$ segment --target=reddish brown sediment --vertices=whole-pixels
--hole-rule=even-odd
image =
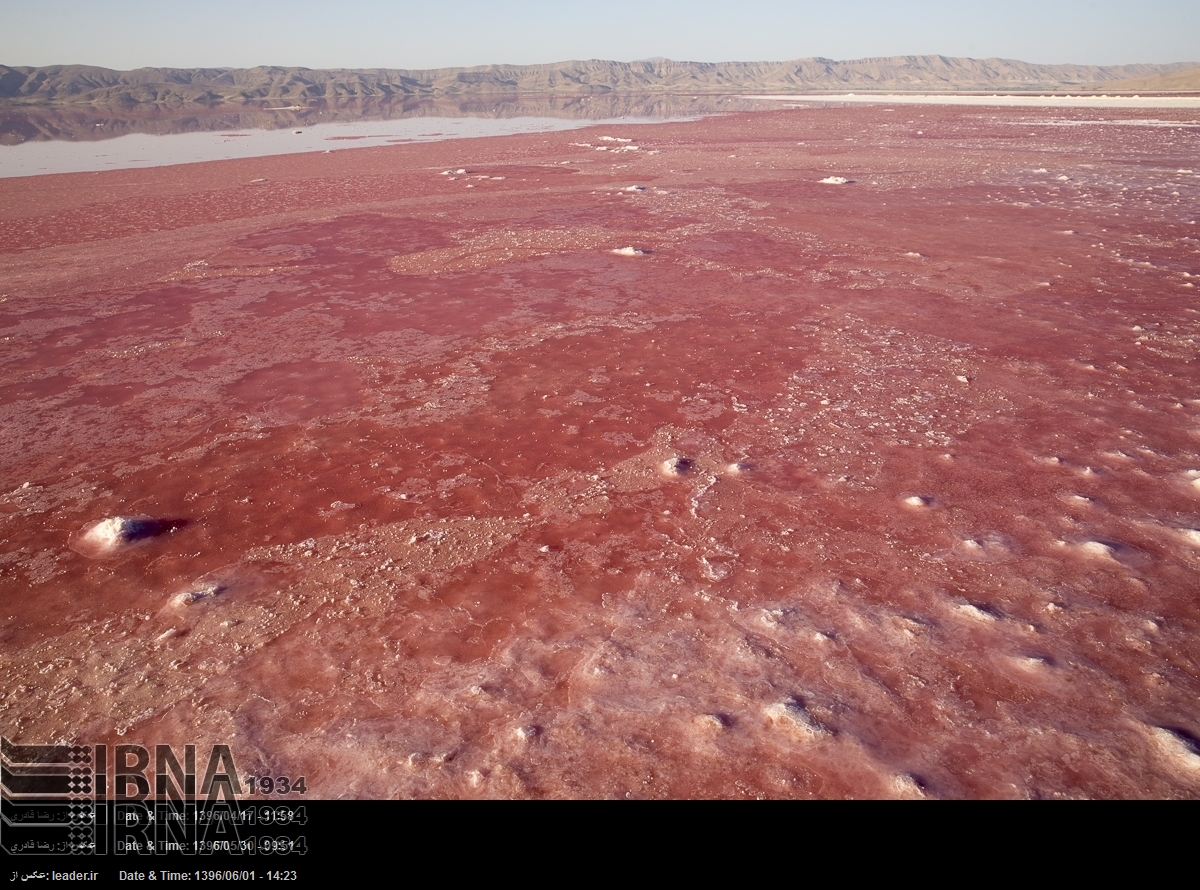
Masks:
[[[649,126],[627,126],[126,171],[0,180],[0,731],[18,742],[230,743],[243,773],[306,776],[310,796],[1196,797],[1200,792],[1200,380],[1197,373],[1200,173],[1195,112],[928,107],[803,108]],[[132,516],[156,519],[155,534],[100,554],[70,549],[93,522]],[[1176,120],[1178,127],[1103,123]]]

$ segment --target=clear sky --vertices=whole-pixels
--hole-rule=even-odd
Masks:
[[[1023,0],[980,3],[975,0],[709,0],[420,0],[202,0],[192,3],[157,0],[0,0],[0,63],[12,65],[90,64],[123,69],[139,67],[247,67],[258,65],[425,68],[506,63],[523,64],[594,58],[627,61],[658,56],[688,61],[781,60],[813,56],[841,59],[912,54],[1007,58],[1039,63],[1117,64],[1200,61],[1200,0]]]

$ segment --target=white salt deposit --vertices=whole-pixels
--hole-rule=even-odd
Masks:
[[[643,256],[645,252],[631,246],[624,247],[612,250],[612,253],[617,255],[634,257],[635,256]]]
[[[745,96],[747,99],[794,102],[819,102],[826,104],[831,102],[912,105],[928,104],[935,105],[1013,106],[1020,107],[1143,108],[1200,108],[1200,96],[1165,96],[1147,97],[1120,95],[994,95],[914,94],[871,94],[857,95],[850,93],[843,95],[813,94]],[[1180,126],[1179,121],[1171,121],[1174,126]]]
[[[681,476],[687,474],[693,467],[693,461],[685,457],[676,456],[662,462],[660,466],[661,471],[666,475],[671,476]]]
[[[928,507],[933,504],[933,499],[929,497],[913,495],[903,499],[903,503],[907,506],[913,508],[923,508]]]
[[[541,733],[541,728],[536,725],[524,725],[516,729],[514,733],[519,740],[525,742],[530,742],[536,739]]]
[[[223,589],[219,583],[209,582],[197,586],[190,590],[179,593],[171,599],[170,605],[177,607],[189,606],[203,599],[212,597],[220,593]]]
[[[694,723],[698,729],[708,733],[721,732],[729,727],[727,720],[720,715],[714,714],[703,714],[694,718]]]
[[[782,726],[805,738],[815,738],[827,734],[828,730],[808,712],[803,703],[795,699],[790,699],[770,705],[765,710],[766,715],[771,722]]]
[[[967,603],[956,605],[957,611],[966,617],[983,622],[995,622],[996,616],[990,612],[973,604]]]
[[[1188,543],[1196,547],[1200,547],[1200,530],[1188,529],[1181,529],[1179,532],[1180,536]]]
[[[920,799],[926,797],[919,783],[911,775],[903,774],[894,777],[891,782],[892,788],[897,797],[904,799]]]
[[[624,188],[622,191],[631,193],[644,192],[646,187],[638,185],[632,185]]]
[[[1182,771],[1200,774],[1200,748],[1193,739],[1178,731],[1161,727],[1147,727],[1152,743],[1158,754],[1172,766]]]
[[[1087,555],[1099,558],[1111,559],[1115,558],[1116,549],[1111,546],[1098,541],[1088,541],[1081,545],[1079,549]]]
[[[847,184],[851,181],[844,177],[838,176],[830,176],[818,181],[822,184],[831,184],[838,185]]]
[[[150,533],[150,524],[149,520],[123,517],[111,517],[97,523],[84,533],[82,542],[99,551],[110,551],[132,543]]]

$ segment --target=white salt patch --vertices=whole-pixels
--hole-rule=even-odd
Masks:
[[[1031,672],[1040,671],[1048,667],[1048,663],[1046,659],[1038,656],[1016,656],[1011,658],[1011,662],[1017,667],[1022,670]]]
[[[911,252],[905,252],[904,256],[910,258],[924,258],[924,255],[918,252],[909,251]]]
[[[612,253],[617,255],[634,257],[635,256],[643,256],[645,251],[629,246],[612,250]]]
[[[828,734],[828,730],[808,712],[803,703],[794,699],[790,699],[773,704],[764,710],[771,723],[779,724],[805,738],[815,738]]]
[[[170,600],[170,605],[177,607],[189,606],[203,599],[212,597],[220,593],[223,589],[219,583],[209,582],[198,586],[190,590],[179,593]]]
[[[1161,727],[1147,727],[1152,743],[1162,757],[1175,768],[1194,773],[1200,773],[1200,747],[1194,741],[1175,731]]]
[[[515,736],[521,741],[526,742],[531,742],[541,735],[541,727],[534,725],[526,725],[517,728],[514,732]]]
[[[701,730],[707,732],[720,732],[728,728],[727,720],[716,714],[705,714],[695,717],[693,723]]]
[[[956,380],[961,383],[968,383],[969,379],[963,375],[956,375]]]
[[[625,187],[622,191],[634,193],[639,192],[645,191],[645,187],[638,185],[632,185]]]
[[[986,610],[969,603],[964,603],[956,606],[957,611],[967,617],[984,622],[994,622],[997,616]]]
[[[1188,529],[1179,529],[1179,534],[1187,543],[1200,548],[1200,530]]]
[[[706,557],[702,557],[700,560],[702,574],[707,580],[714,581],[719,581],[724,579],[730,575],[731,571],[730,567],[726,563],[719,561],[711,561]]]
[[[913,508],[925,508],[931,506],[933,502],[932,497],[912,495],[903,499],[903,503],[907,506]]]
[[[895,795],[903,799],[919,799],[925,797],[924,793],[917,781],[910,775],[904,774],[893,777],[890,784]]]
[[[750,464],[744,461],[739,461],[727,464],[725,469],[727,473],[735,475],[741,474],[749,471],[751,468]]]
[[[1114,559],[1116,551],[1113,547],[1098,541],[1087,541],[1078,548],[1087,555],[1099,558]]]
[[[666,475],[676,477],[684,475],[690,471],[693,467],[693,461],[685,457],[676,456],[664,461],[660,465],[660,470]]]
[[[847,184],[851,181],[845,177],[837,176],[830,176],[818,181],[822,184],[829,184],[838,185]]]
[[[147,520],[122,517],[112,517],[101,521],[85,532],[83,538],[85,542],[93,547],[108,551],[133,542],[149,534],[150,526]]]

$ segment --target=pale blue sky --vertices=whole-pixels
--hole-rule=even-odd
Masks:
[[[1055,0],[979,3],[969,0],[847,0],[822,2],[770,0],[611,0],[590,3],[571,0],[444,0],[437,2],[401,0],[202,0],[189,4],[156,0],[0,0],[0,63],[12,65],[89,64],[115,68],[279,65],[424,68],[502,63],[534,63],[593,58],[627,61],[660,56],[690,61],[777,60],[816,56],[840,59],[909,54],[1010,58],[1039,63],[1119,64],[1200,61],[1200,0]]]

